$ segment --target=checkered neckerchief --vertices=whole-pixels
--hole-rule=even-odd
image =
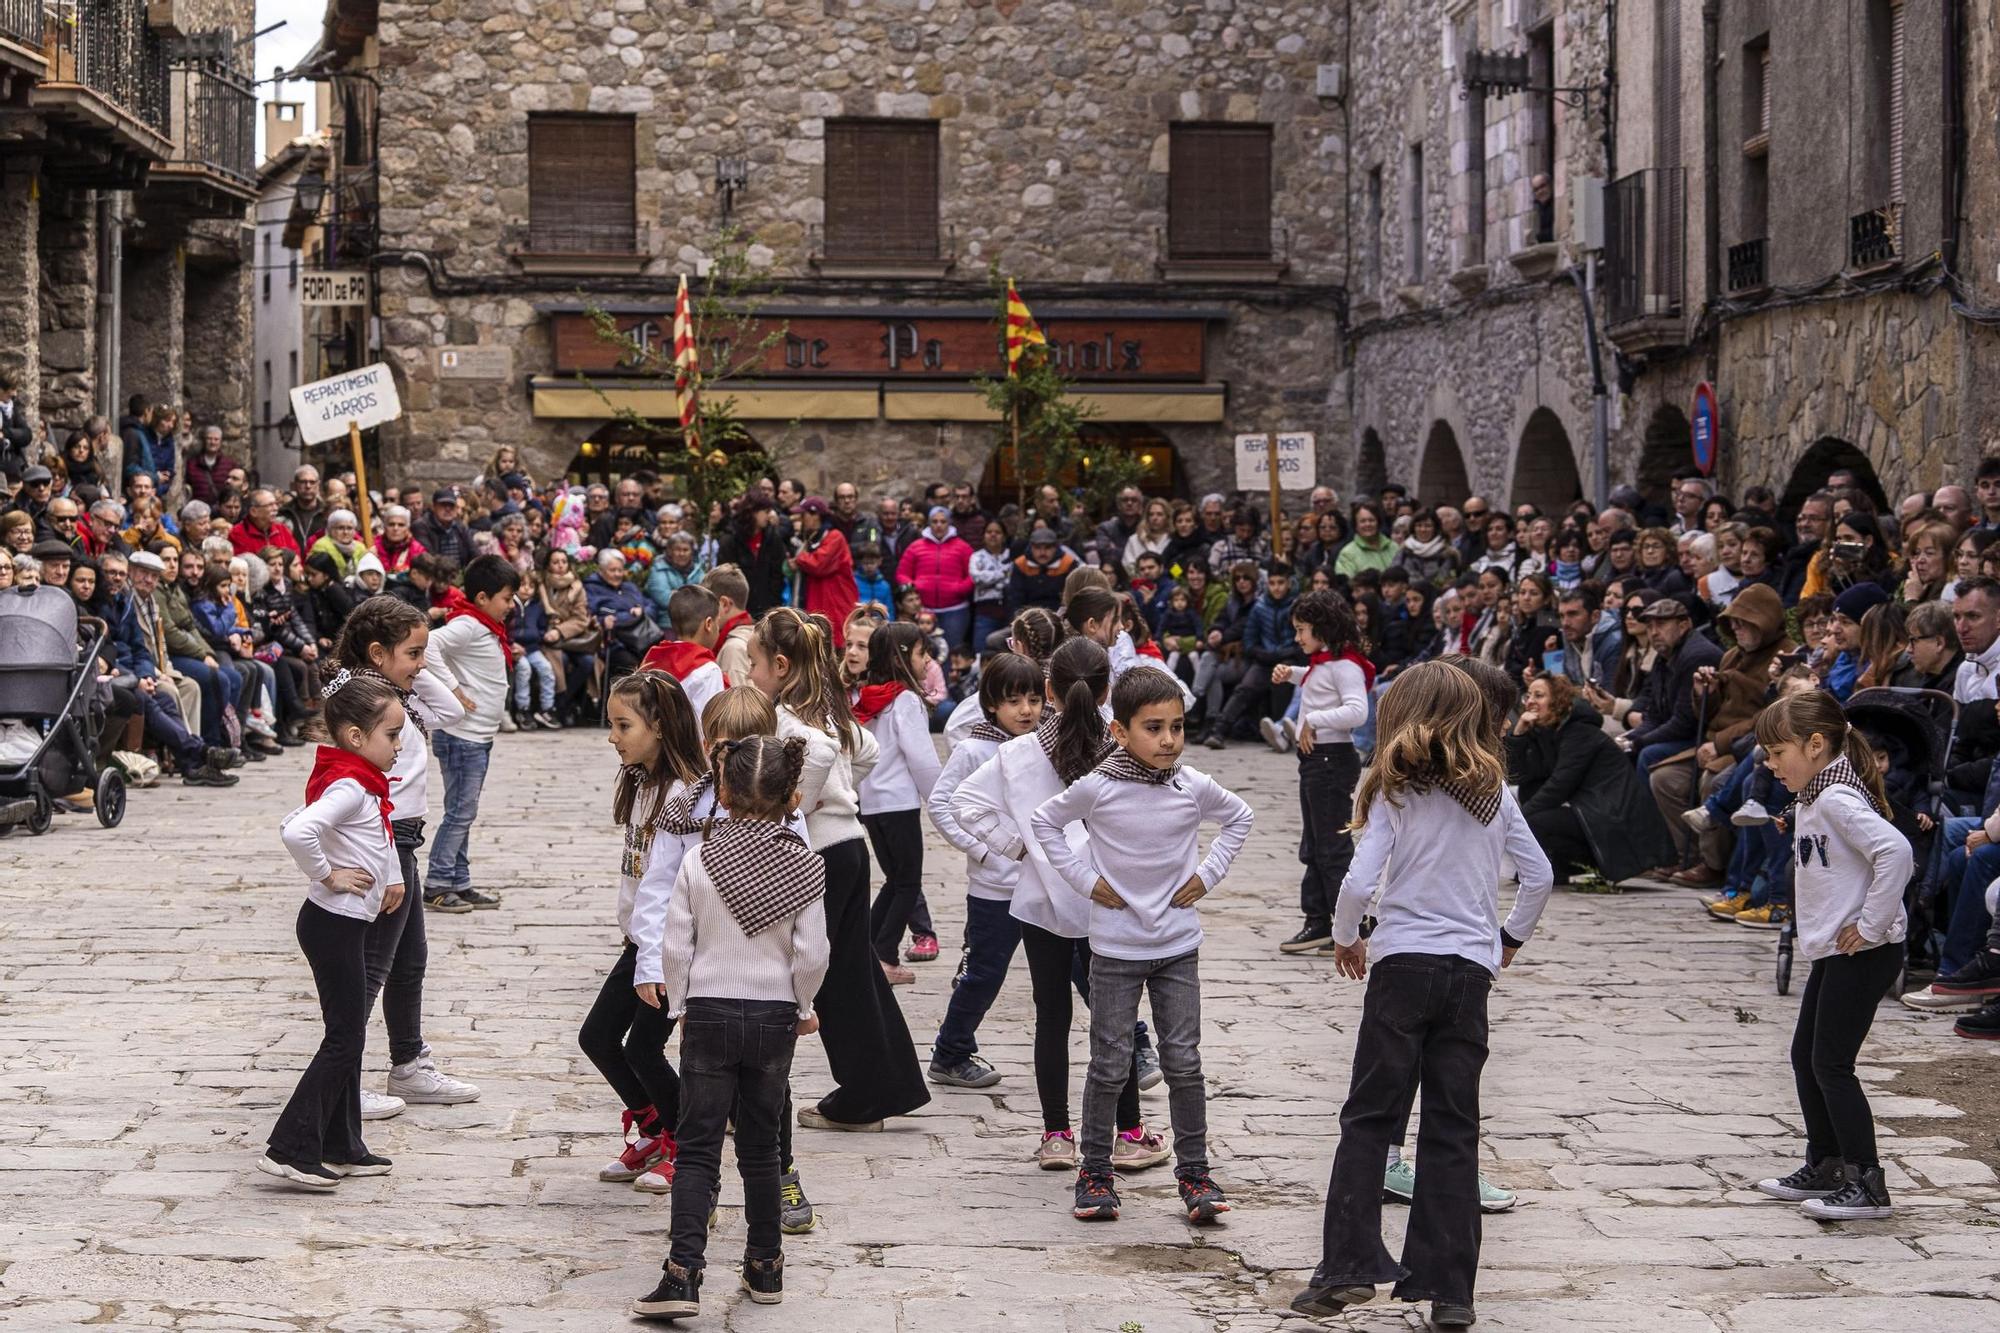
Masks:
[[[716,824],[706,835],[700,850],[701,864],[745,936],[752,937],[772,925],[791,916],[823,896],[825,889],[824,861],[781,824],[763,820],[733,818]]]
[[[1411,786],[1420,793],[1434,789],[1445,792],[1482,825],[1489,827],[1501,809],[1503,787],[1496,786],[1491,792],[1482,793],[1464,784],[1445,781],[1432,769],[1413,779]]]
[[[968,731],[968,737],[1002,743],[1013,737],[992,721],[983,719]]]
[[[1835,785],[1848,786],[1862,793],[1874,810],[1884,818],[1888,816],[1874,794],[1862,781],[1845,755],[1841,755],[1819,773],[1796,797],[1795,802],[1799,807],[1808,807],[1821,795]]]
[[[1096,767],[1094,771],[1114,780],[1134,782],[1157,786],[1174,785],[1181,767],[1177,764],[1168,769],[1157,769],[1139,762],[1124,749],[1115,747]]]

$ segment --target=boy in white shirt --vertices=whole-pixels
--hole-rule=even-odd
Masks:
[[[445,807],[429,857],[424,903],[432,910],[457,911],[498,908],[499,897],[472,888],[467,851],[471,826],[477,815],[493,742],[506,708],[514,651],[504,626],[514,609],[521,574],[501,555],[475,557],[465,569],[462,590],[454,590],[446,604],[447,622],[430,635],[430,662],[447,685],[456,689],[466,708],[464,717],[432,735],[433,751],[442,780]]]
[[[1205,775],[1177,763],[1185,747],[1185,713],[1179,682],[1162,671],[1132,671],[1117,682],[1111,693],[1113,750],[1096,768],[1040,807],[1030,822],[1048,862],[1076,893],[1091,899],[1091,1056],[1083,1099],[1083,1154],[1073,1212],[1080,1220],[1116,1220],[1119,1206],[1111,1168],[1115,1103],[1132,1065],[1134,1028],[1142,989],[1150,992],[1161,1066],[1168,1086],[1179,1192],[1189,1220],[1209,1224],[1230,1207],[1210,1176],[1207,1158],[1205,1096],[1199,1056],[1201,924],[1193,905],[1221,880],[1252,828],[1250,807]],[[1077,821],[1086,823],[1090,862],[1071,848],[1065,829]],[[1222,825],[1207,854],[1197,865],[1199,825],[1208,820]]]

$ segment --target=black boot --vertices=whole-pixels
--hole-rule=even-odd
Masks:
[[[691,1317],[699,1313],[699,1291],[703,1271],[682,1269],[670,1261],[664,1266],[662,1279],[650,1294],[634,1302],[632,1312],[643,1317],[673,1319]]]

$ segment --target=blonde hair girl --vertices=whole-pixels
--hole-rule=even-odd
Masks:
[[[1368,811],[1378,795],[1397,806],[1405,792],[1455,787],[1481,798],[1497,793],[1505,783],[1499,729],[1480,689],[1464,671],[1435,660],[1407,669],[1378,702],[1378,744],[1372,764],[1356,790],[1354,832],[1364,829]]]

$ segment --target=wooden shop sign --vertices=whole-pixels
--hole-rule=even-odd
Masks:
[[[773,317],[731,331],[740,346],[754,347],[776,334],[761,355],[757,373],[773,377],[966,380],[981,374],[1000,376],[1006,370],[997,326],[988,311],[949,313],[888,310],[846,313],[832,311]],[[1056,365],[1064,374],[1081,381],[1202,381],[1207,315],[1122,317],[1081,312],[1041,320]],[[620,335],[632,344],[625,347],[601,337],[588,313],[566,311],[551,313],[554,370],[559,373],[670,372],[672,311],[662,310],[619,313],[613,317]],[[723,344],[703,348],[704,365],[738,361],[736,348]]]

